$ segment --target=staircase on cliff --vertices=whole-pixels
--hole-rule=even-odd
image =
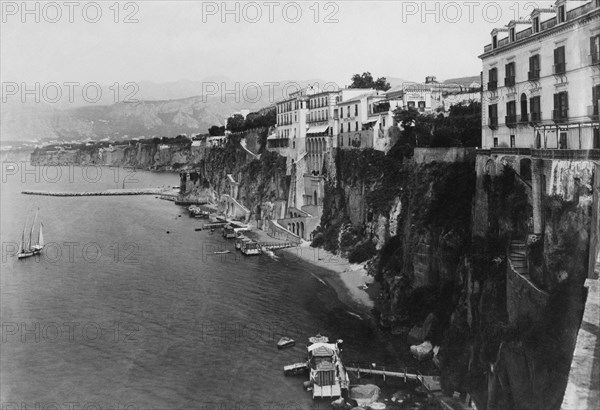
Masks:
[[[510,242],[509,251],[509,258],[515,271],[521,275],[529,279],[529,272],[527,256],[527,244],[523,241],[514,240]]]

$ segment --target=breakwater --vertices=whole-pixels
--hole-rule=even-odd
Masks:
[[[25,190],[20,193],[27,195],[49,196],[68,197],[99,196],[111,196],[134,195],[154,195],[171,196],[175,198],[178,195],[166,193],[163,188],[145,188],[141,189],[126,189],[84,192],[46,191]]]

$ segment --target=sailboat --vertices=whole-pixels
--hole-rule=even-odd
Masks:
[[[20,259],[26,258],[34,255],[33,251],[29,249],[29,243],[26,247],[25,244],[25,230],[27,225],[28,217],[27,218],[22,233],[22,237],[17,256],[19,260]]]
[[[33,254],[40,254],[44,247],[43,230],[43,223],[40,222],[40,227],[39,227],[37,244],[33,245],[31,250],[35,253]]]

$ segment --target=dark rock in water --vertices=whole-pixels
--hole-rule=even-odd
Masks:
[[[171,231],[166,231],[167,234],[171,233],[169,232]]]

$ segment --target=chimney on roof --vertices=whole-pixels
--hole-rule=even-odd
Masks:
[[[436,76],[427,76],[426,79],[426,84],[437,83]]]

